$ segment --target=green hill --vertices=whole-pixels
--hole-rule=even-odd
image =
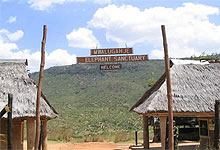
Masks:
[[[99,70],[99,64],[76,64],[68,66],[53,67],[45,70],[44,75],[43,90],[48,99],[53,106],[59,113],[59,118],[49,121],[49,138],[54,139],[67,139],[71,137],[76,138],[80,138],[88,136],[114,134],[124,132],[129,133],[142,129],[142,120],[141,116],[128,111],[134,103],[140,98],[149,87],[148,86],[153,79],[157,80],[164,71],[164,64],[162,60],[153,60],[146,62],[142,62],[122,63],[122,69],[115,71],[103,71]],[[37,81],[38,77],[38,73],[34,73],[30,76]]]

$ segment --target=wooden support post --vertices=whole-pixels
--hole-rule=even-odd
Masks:
[[[38,149],[41,150],[42,145],[42,141],[43,131],[43,121],[41,119],[40,132],[40,136],[39,145]]]
[[[34,150],[35,136],[35,120],[30,118],[28,119],[27,120],[27,150]]]
[[[42,143],[42,150],[47,150],[47,120],[43,120],[43,130]]]
[[[214,140],[214,148],[217,150],[219,150],[219,126],[220,128],[219,123],[219,113],[220,101],[218,100],[216,100],[215,103],[215,125]]]
[[[138,131],[135,131],[135,145],[138,145]]]
[[[168,48],[166,36],[165,26],[163,24],[161,27],[162,30],[163,42],[164,49],[165,59],[166,77],[167,79],[166,81],[167,85],[167,89],[168,105],[168,117],[169,125],[168,142],[169,150],[173,150],[174,149],[174,145],[173,130],[173,103],[172,98],[171,87],[170,70],[170,64],[168,54]]]
[[[160,135],[162,150],[165,150],[166,144],[166,125],[167,117],[165,116],[161,116],[160,119]]]
[[[12,107],[13,95],[12,94],[8,94],[8,106],[10,109],[10,111],[8,113],[8,150],[11,150],[12,148]]]
[[[144,149],[149,149],[149,135],[148,120],[148,116],[144,116],[143,114],[143,143]]]
[[[43,76],[45,61],[45,49],[46,37],[47,27],[45,24],[43,30],[43,35],[41,51],[41,60],[40,69],[39,78],[37,94],[36,109],[36,128],[35,145],[35,150],[38,150],[39,143],[40,137],[40,100],[42,88]]]

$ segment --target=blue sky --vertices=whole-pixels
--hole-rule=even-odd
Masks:
[[[126,44],[129,47],[133,47],[135,54],[148,54],[150,59],[163,58],[163,53],[162,40],[160,26],[162,24],[166,25],[167,34],[170,56],[176,58],[196,55],[200,55],[204,52],[208,54],[220,52],[220,5],[219,0],[149,0],[0,0],[0,59],[29,59],[29,68],[32,72],[38,70],[40,59],[40,49],[42,37],[42,28],[45,23],[48,27],[46,47],[46,68],[57,65],[67,65],[76,63],[75,57],[80,56],[90,56],[90,48],[96,48],[125,47]]]

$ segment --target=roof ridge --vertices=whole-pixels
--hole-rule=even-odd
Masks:
[[[26,59],[0,59],[0,63],[24,63],[27,67],[28,65],[28,60]]]

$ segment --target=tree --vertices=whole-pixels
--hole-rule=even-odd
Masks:
[[[147,80],[149,88],[150,87],[152,87],[155,81],[155,79],[156,78],[152,77]]]

